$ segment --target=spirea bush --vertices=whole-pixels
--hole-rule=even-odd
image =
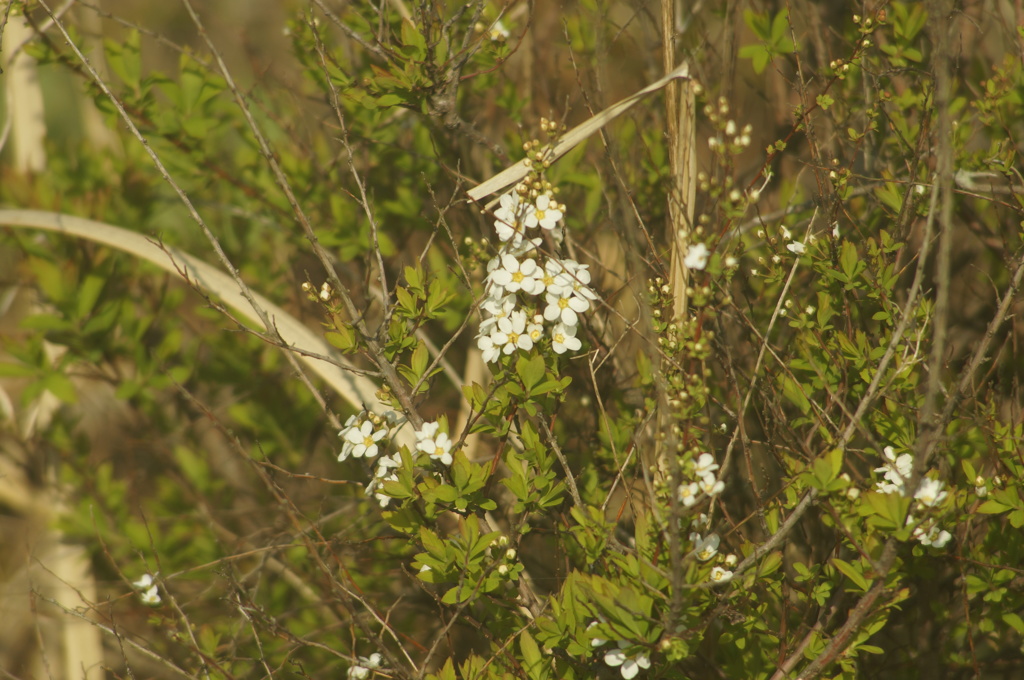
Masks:
[[[86,546],[89,582],[76,605],[35,581],[21,591],[26,626],[91,626],[101,661],[80,664],[83,677],[500,679],[645,678],[1014,678],[1024,673],[1022,368],[1020,331],[1024,182],[1017,157],[1024,119],[1021,32],[995,5],[940,2],[694,4],[467,2],[293,3],[233,24],[226,3],[184,3],[158,17],[79,4],[72,15],[46,2],[10,2],[3,21],[28,28],[28,42],[2,46],[34,60],[46,113],[45,169],[20,167],[13,149],[3,151],[0,221],[8,268],[3,343],[4,457],[25,474],[24,484],[55,499],[47,525],[55,540]],[[13,121],[29,85],[7,96],[8,145],[32,141]],[[37,635],[28,647],[41,658],[72,654]],[[26,678],[27,656],[4,671]]]

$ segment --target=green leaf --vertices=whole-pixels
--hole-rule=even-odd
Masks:
[[[30,365],[18,363],[0,362],[0,377],[13,377],[20,378],[36,376],[39,372],[38,368]]]
[[[111,69],[124,83],[137,92],[140,88],[141,69],[140,48],[140,35],[137,30],[133,30],[128,33],[127,38],[123,41],[105,40],[107,62]]]
[[[831,450],[825,455],[815,460],[812,467],[813,474],[812,481],[812,485],[823,490],[829,490],[830,485],[837,479],[842,469],[843,459],[843,453],[841,449],[836,448]]]
[[[543,356],[536,354],[529,358],[521,357],[516,361],[516,372],[528,392],[531,392],[531,388],[538,384],[545,374],[545,364]]]
[[[761,14],[749,9],[744,9],[744,21],[746,24],[758,38],[764,41],[770,41],[771,37],[770,33],[771,29],[771,24],[768,18],[767,14]]]
[[[410,366],[414,374],[418,379],[423,376],[427,369],[430,359],[429,352],[424,342],[419,342],[410,359]]]
[[[71,380],[64,374],[55,372],[47,375],[41,380],[41,386],[45,389],[49,391],[60,400],[66,403],[77,403],[77,392]]]
[[[533,680],[545,680],[548,676],[548,669],[541,652],[536,642],[531,635],[527,631],[523,631],[520,636],[519,641],[520,650],[523,656],[523,664],[527,673],[527,676]]]
[[[779,49],[779,51],[792,51],[792,42],[786,38],[789,29],[788,10],[784,10],[776,15],[772,21],[769,42],[777,48],[788,45],[790,50]]]
[[[1013,508],[991,498],[980,505],[977,512],[984,514],[999,514],[1011,510]]]
[[[79,317],[85,317],[92,311],[107,281],[106,277],[102,277],[94,274],[88,274],[80,284],[76,298],[76,312]]]
[[[379,108],[387,108],[399,105],[403,103],[405,99],[397,94],[389,93],[376,98],[375,102]]]
[[[866,267],[859,254],[855,245],[848,240],[844,240],[841,249],[839,263],[847,281],[852,283],[860,272]]]
[[[739,56],[745,58],[751,59],[753,68],[756,74],[760,74],[764,72],[770,60],[770,54],[764,46],[760,44],[743,46],[739,51]]]
[[[339,324],[334,331],[327,331],[324,338],[333,346],[344,352],[349,352],[354,351],[357,346],[357,342],[355,334],[351,327],[346,324]]]
[[[419,28],[410,21],[403,21],[401,27],[401,33],[402,43],[408,48],[402,51],[418,60],[423,59],[426,55],[426,42],[424,37]]]
[[[779,380],[782,391],[787,400],[798,408],[805,415],[810,411],[811,405],[805,394],[802,386],[790,376],[786,375],[780,375]]]
[[[1007,612],[1002,615],[1002,620],[1013,628],[1019,634],[1024,635],[1024,620],[1017,614],[1013,612]]]
[[[870,586],[870,582],[865,579],[858,567],[852,564],[838,558],[834,558],[830,561],[837,569],[845,575],[862,591],[867,591]]]
[[[446,660],[444,665],[437,674],[427,674],[427,680],[457,680],[457,678],[451,657],[446,659]]]

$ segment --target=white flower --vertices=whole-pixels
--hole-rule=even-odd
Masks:
[[[401,454],[397,452],[389,456],[382,456],[377,459],[377,467],[374,476],[367,485],[364,492],[366,496],[373,495],[379,503],[382,508],[386,507],[390,502],[393,499],[380,491],[386,481],[398,481],[398,477],[394,470],[402,465]]]
[[[566,287],[572,283],[560,275],[566,272],[566,268],[562,261],[555,258],[549,258],[545,264],[544,272],[541,278],[541,282],[545,287],[545,292],[557,295],[561,294]]]
[[[540,237],[536,237],[531,239],[524,238],[519,242],[515,244],[511,242],[505,244],[500,251],[503,254],[508,254],[518,258],[528,254],[533,254],[533,250],[538,252],[544,240]]]
[[[343,427],[338,434],[343,440],[342,449],[338,457],[339,462],[343,461],[350,456],[354,445],[346,440],[345,437],[348,430],[354,426],[357,420],[357,415],[353,414],[346,421]]]
[[[140,599],[142,603],[148,606],[154,607],[161,604],[161,598],[159,594],[157,585],[154,585],[145,591],[140,593]]]
[[[700,486],[696,483],[690,483],[688,484],[681,484],[678,488],[679,499],[685,507],[691,507],[696,503],[697,497],[700,491]]]
[[[949,494],[943,490],[943,484],[940,480],[925,478],[922,481],[914,497],[923,505],[930,507],[935,507],[941,503]]]
[[[417,442],[433,439],[438,433],[440,426],[439,422],[434,421],[432,422],[424,422],[420,429],[414,432]]]
[[[982,476],[978,475],[975,480],[975,492],[978,497],[984,497],[988,495],[988,490],[987,485],[985,480]]]
[[[589,301],[597,299],[597,295],[588,287],[592,277],[589,271],[589,265],[580,264],[573,260],[556,260],[556,266],[560,267],[561,271],[556,278],[559,286],[572,289],[576,295]]]
[[[578,322],[578,314],[585,312],[590,309],[590,302],[585,298],[577,296],[573,290],[563,288],[559,293],[547,293],[545,297],[547,305],[544,312],[544,318],[549,321],[559,321],[567,326],[576,326]]]
[[[378,443],[387,433],[386,429],[374,430],[374,424],[366,419],[359,427],[353,426],[347,429],[344,436],[345,441],[352,444],[351,456],[356,458],[363,457],[372,458],[378,455]],[[344,459],[339,456],[339,461]]]
[[[519,245],[523,238],[523,230],[521,219],[527,211],[532,212],[535,206],[529,205],[524,206],[520,203],[519,194],[513,189],[499,198],[499,206],[494,213],[496,218],[494,225],[496,233],[501,242],[510,242],[514,245]]]
[[[387,468],[378,467],[377,474],[368,484],[365,489],[365,496],[373,495],[383,509],[391,502],[392,498],[379,490],[383,487],[384,482],[389,481],[398,481],[398,476],[394,473],[387,474]]]
[[[693,550],[698,560],[703,561],[708,561],[717,554],[720,541],[720,537],[713,533],[702,539],[699,533],[694,532],[690,534],[690,540],[695,544]]]
[[[940,530],[937,525],[933,524],[926,529],[923,525],[918,525],[914,530],[913,535],[922,545],[927,547],[942,548],[947,544],[952,537],[950,533],[944,530]],[[912,517],[908,517],[908,524],[914,521]]]
[[[490,315],[481,322],[479,329],[479,335],[489,334],[499,319],[508,315],[516,308],[516,299],[514,295],[509,294],[497,298],[488,296],[481,304],[480,309]]]
[[[567,351],[578,351],[581,347],[581,342],[576,336],[578,326],[568,326],[563,323],[558,323],[553,328],[551,332],[553,350],[558,354],[562,354]]]
[[[415,433],[418,441],[416,448],[420,451],[426,453],[434,460],[439,461],[446,466],[451,465],[452,461],[451,449],[453,444],[445,432],[437,433],[437,429],[438,423],[425,423],[423,429]]]
[[[647,655],[641,653],[631,657],[626,655],[624,649],[629,647],[629,643],[625,641],[618,641],[619,649],[611,651],[605,654],[604,660],[607,665],[613,667],[620,667],[620,673],[625,680],[630,680],[636,676],[641,668],[646,669],[650,668],[650,661]]]
[[[702,270],[706,267],[708,259],[710,253],[707,247],[702,243],[698,243],[690,246],[684,260],[684,264],[688,269],[697,270]]]
[[[382,478],[388,475],[391,470],[401,467],[402,463],[401,453],[396,452],[388,456],[382,456],[377,459],[377,468],[375,473],[375,477]]]
[[[539,270],[535,260],[527,259],[521,262],[511,255],[503,254],[500,259],[500,267],[493,268],[487,279],[506,293],[514,293],[522,290],[529,294],[534,295],[544,291],[544,286],[541,280],[543,272]]]
[[[700,490],[709,496],[714,496],[719,494],[724,488],[724,482],[716,479],[715,475],[712,472],[703,476],[699,485]]]
[[[733,572],[724,568],[719,566],[714,566],[710,574],[710,580],[714,582],[724,582],[729,580],[733,577]]]
[[[146,573],[138,580],[132,583],[132,586],[138,590],[140,599],[143,604],[153,607],[158,606],[161,602],[161,598],[159,594],[158,587],[155,583],[152,575]]]
[[[559,208],[557,203],[552,201],[550,196],[546,194],[542,194],[537,197],[534,210],[529,212],[524,218],[523,222],[526,227],[531,228],[538,226],[546,230],[552,230],[563,216],[563,212]]]
[[[533,321],[527,324],[525,331],[533,344],[537,343],[543,335],[543,317],[539,315],[535,315]]]
[[[508,29],[504,25],[500,19],[497,19],[488,31],[488,37],[493,42],[503,42],[509,37],[510,33]]]
[[[738,559],[735,554],[729,554],[725,556],[724,562],[727,567],[733,567],[737,565]]]
[[[349,680],[365,680],[371,676],[373,670],[379,668],[383,657],[378,653],[374,653],[367,657],[358,657],[358,661],[349,668],[347,672],[347,676]]]
[[[146,573],[138,580],[132,583],[133,587],[139,590],[144,590],[148,589],[153,585],[154,581],[152,575]]]
[[[788,250],[795,254],[800,255],[804,254],[806,249],[804,243],[796,241],[794,241],[786,245]]]
[[[524,312],[517,310],[505,318],[499,320],[497,329],[491,336],[495,345],[501,346],[503,353],[507,355],[512,354],[517,348],[528,352],[533,346],[533,341],[526,329],[526,317]]]
[[[708,453],[702,453],[699,457],[695,464],[694,473],[696,477],[702,477],[719,469],[720,466],[716,463],[712,454]]]
[[[784,226],[780,226],[780,235],[782,239],[787,241],[792,240],[792,233]]]
[[[888,446],[883,449],[883,455],[889,462],[873,471],[878,472],[883,472],[885,481],[876,483],[876,488],[879,492],[888,494],[895,493],[905,494],[905,482],[911,475],[913,463],[913,457],[909,454],[903,454],[896,456],[893,447]]]
[[[501,355],[501,346],[495,342],[494,335],[498,333],[498,328],[493,328],[490,335],[482,335],[477,337],[477,345],[481,352],[482,357],[485,362],[490,362],[497,361]]]

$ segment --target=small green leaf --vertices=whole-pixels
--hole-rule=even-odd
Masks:
[[[356,337],[354,331],[346,324],[341,324],[335,330],[325,332],[325,339],[333,346],[346,353],[354,350],[357,345]]]
[[[520,636],[519,644],[523,657],[523,663],[528,677],[532,680],[544,680],[548,677],[547,666],[544,662],[543,656],[536,642],[531,635],[527,631],[523,631]]]
[[[25,364],[4,362],[0,362],[0,377],[16,377],[20,378],[29,377],[33,377],[39,373],[39,368]]]
[[[430,355],[425,343],[419,342],[410,359],[410,366],[414,374],[418,379],[424,375],[429,363]]]
[[[1013,612],[1007,612],[1002,615],[1002,619],[1015,630],[1020,634],[1024,635],[1024,620],[1017,614]]]
[[[457,678],[451,657],[446,659],[444,666],[443,666],[438,674],[427,674],[427,680],[457,680]]]
[[[857,567],[845,561],[838,558],[834,558],[830,561],[836,568],[850,579],[857,587],[863,591],[867,591],[870,586],[870,584],[864,577]]]
[[[984,514],[999,514],[1012,509],[1011,507],[992,499],[986,501],[978,508],[977,512]]]
[[[117,76],[128,86],[137,91],[140,87],[141,70],[140,47],[140,33],[136,30],[131,30],[124,42],[109,40],[105,41],[107,63]]]
[[[78,293],[76,297],[76,309],[78,316],[83,317],[89,314],[93,309],[106,283],[106,277],[102,277],[92,274],[86,276],[84,280],[79,286]]]
[[[811,410],[811,405],[805,394],[801,385],[788,375],[781,375],[779,379],[783,393],[787,400],[798,408],[803,414],[807,414]]]
[[[521,357],[516,361],[516,372],[528,392],[539,383],[544,376],[545,372],[545,364],[543,356],[538,354],[529,358]]]

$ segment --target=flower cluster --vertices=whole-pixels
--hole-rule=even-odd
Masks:
[[[883,480],[876,483],[875,487],[880,493],[889,494],[909,495],[906,485],[912,474],[913,459],[910,453],[896,455],[893,447],[887,446],[882,450],[886,461],[881,467],[876,468],[875,472],[883,473]],[[919,511],[938,507],[949,495],[940,479],[923,478],[913,495],[917,502]],[[907,526],[916,525],[912,535],[924,545],[939,548],[944,547],[952,537],[950,533],[941,529],[932,521],[921,522],[911,514],[907,519]]]
[[[791,252],[797,255],[803,255],[806,251],[806,246],[804,242],[794,240],[792,234],[785,226],[780,226],[780,235],[783,241],[787,241],[786,248]],[[814,238],[812,234],[809,239],[813,244]]]
[[[396,452],[390,455],[380,457],[377,461],[377,467],[373,477],[367,485],[364,492],[366,496],[374,495],[374,496],[382,508],[386,507],[390,503],[391,497],[381,492],[384,483],[388,481],[398,481],[396,470],[402,463],[401,454]]]
[[[349,417],[339,435],[343,441],[342,449],[338,457],[339,463],[351,457],[373,459],[380,453],[378,444],[387,434],[395,419],[394,413],[390,413],[382,417],[372,413],[364,412]]]
[[[417,443],[416,447],[418,451],[428,454],[432,460],[440,462],[446,466],[450,466],[453,460],[451,453],[453,443],[446,432],[438,432],[441,425],[437,422],[424,423],[420,430],[415,432]]]
[[[635,652],[631,654],[627,654],[626,650],[633,646],[628,642],[620,639],[616,644],[618,648],[604,653],[604,662],[611,667],[618,667],[622,676],[625,680],[630,680],[638,674],[640,669],[649,669],[651,664],[649,656],[642,652]],[[596,648],[605,645],[609,640],[595,637],[591,639],[591,646]],[[598,625],[599,621],[594,621],[589,624],[588,629]]]
[[[551,186],[524,183],[500,197],[494,227],[501,246],[496,256],[488,263],[485,284],[485,297],[480,306],[484,316],[476,340],[485,361],[493,362],[518,350],[530,351],[546,334],[554,351],[559,354],[580,349],[581,341],[576,337],[580,314],[589,310],[597,296],[590,288],[591,275],[586,265],[552,256],[542,258],[539,250],[543,240],[540,236],[529,237],[531,232],[548,233],[556,243],[563,239],[562,221],[566,207],[554,201]]]
[[[710,251],[704,243],[697,243],[689,246],[687,253],[684,259],[684,266],[691,270],[701,270],[705,269],[710,255]]]
[[[374,653],[367,657],[358,657],[357,662],[350,667],[347,672],[347,676],[348,680],[365,680],[373,675],[373,671],[381,667],[382,657],[381,653]]]
[[[342,450],[338,457],[339,462],[351,458],[364,458],[369,461],[375,459],[376,471],[364,490],[365,494],[376,498],[382,508],[390,503],[391,497],[381,491],[386,481],[398,481],[397,469],[403,465],[402,452],[396,452],[389,455],[381,455],[380,443],[397,422],[397,415],[390,411],[383,416],[366,412],[349,417],[339,435],[343,441]],[[452,452],[453,444],[447,432],[439,431],[442,425],[437,422],[423,423],[422,428],[414,433],[417,441],[413,454],[420,453],[426,454],[430,460],[449,466],[453,463]]]
[[[155,607],[161,604],[161,598],[159,594],[158,587],[154,582],[153,577],[146,572],[139,580],[132,583],[132,585],[139,593],[140,599],[142,603],[148,606]]]
[[[700,533],[692,532],[689,537],[693,546],[692,553],[700,562],[707,562],[719,554],[720,537],[714,533],[702,537]],[[727,554],[722,560],[725,566],[716,565],[712,568],[709,577],[712,582],[724,582],[730,580],[735,573],[726,567],[734,567],[737,563],[737,557],[733,554]]]
[[[686,508],[693,506],[699,499],[702,493],[710,497],[720,494],[724,487],[724,482],[717,477],[715,472],[720,467],[710,453],[702,453],[692,465],[692,477],[694,481],[681,483],[677,490],[680,500]]]

